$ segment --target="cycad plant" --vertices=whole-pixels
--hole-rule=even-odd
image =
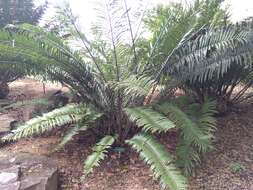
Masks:
[[[225,112],[234,104],[252,97],[252,93],[245,93],[252,85],[252,63],[251,59],[252,53],[252,21],[249,19],[234,25],[230,23],[228,10],[221,8],[222,1],[216,0],[208,1],[194,1],[192,7],[188,8],[180,4],[176,4],[172,6],[160,6],[150,12],[148,16],[145,20],[145,23],[152,35],[151,42],[160,39],[159,48],[155,49],[156,56],[152,56],[152,64],[160,65],[166,60],[162,70],[164,74],[159,74],[159,78],[164,79],[171,78],[181,84],[181,89],[187,92],[193,93],[199,101],[203,101],[206,96],[212,97],[218,101],[218,108],[220,112]],[[188,30],[188,42],[180,45],[175,50],[175,44],[181,44],[179,42]],[[168,54],[171,54],[168,60]],[[182,12],[185,14],[180,14]]]
[[[218,0],[197,0],[183,4],[181,3],[172,3],[169,5],[160,5],[148,11],[144,18],[144,22],[145,26],[151,34],[149,41],[152,45],[158,47],[151,49],[154,50],[150,53],[154,56],[148,56],[150,59],[150,64],[146,65],[146,67],[151,67],[156,68],[153,66],[160,67],[162,63],[167,59],[168,55],[173,54],[175,48],[186,34],[187,33],[192,34],[202,28],[222,26],[222,27],[230,23],[229,18],[229,12],[225,9],[222,8],[222,1]]]
[[[161,70],[166,75],[182,81],[183,87],[185,89],[192,90],[200,101],[203,101],[205,96],[209,96],[215,98],[219,103],[224,105],[221,111],[226,111],[228,105],[240,102],[252,96],[252,94],[244,95],[248,88],[252,87],[253,82],[252,77],[253,35],[252,20],[247,20],[240,23],[220,28],[221,27],[209,28],[203,28],[193,34],[185,44],[176,50],[175,54],[168,60],[166,62]],[[243,88],[237,88],[238,86]]]
[[[84,178],[107,156],[109,150],[115,146],[129,146],[138,152],[143,160],[150,166],[155,178],[159,180],[163,188],[167,187],[174,190],[181,190],[186,189],[186,180],[180,171],[181,167],[188,171],[191,166],[198,162],[199,155],[209,150],[212,139],[212,130],[214,123],[212,116],[213,109],[200,104],[193,106],[193,102],[188,103],[194,107],[187,110],[178,107],[167,100],[159,101],[160,92],[168,92],[168,88],[161,86],[150,75],[144,75],[143,70],[145,66],[144,60],[140,57],[142,50],[137,45],[143,41],[138,39],[138,27],[134,27],[133,20],[141,20],[143,14],[132,14],[126,0],[120,1],[106,1],[101,5],[103,10],[100,15],[101,23],[92,28],[95,33],[94,40],[88,40],[87,36],[79,30],[74,16],[68,7],[63,10],[61,17],[66,23],[70,37],[67,41],[61,34],[65,31],[58,32],[58,36],[41,28],[25,25],[17,27],[12,27],[0,31],[0,39],[15,41],[15,45],[0,44],[0,55],[1,61],[6,61],[16,69],[25,69],[27,74],[38,75],[43,75],[44,79],[63,83],[71,89],[78,98],[78,102],[54,110],[39,117],[34,118],[19,127],[2,140],[9,141],[31,136],[35,134],[40,134],[68,124],[69,128],[56,149],[61,148],[78,134],[84,131],[96,131],[96,136],[103,136],[94,147],[92,154],[84,161]],[[155,138],[156,134],[169,132],[172,128],[179,128],[182,140],[177,156],[171,153]],[[187,159],[187,165],[176,162],[176,157]],[[77,47],[75,51],[70,47],[76,44],[83,47]],[[194,152],[188,151],[189,146]],[[181,147],[186,147],[187,153]],[[214,105],[207,100],[208,104]],[[105,20],[108,24],[104,26]],[[154,91],[161,88],[159,92]],[[186,155],[190,155],[189,160]]]

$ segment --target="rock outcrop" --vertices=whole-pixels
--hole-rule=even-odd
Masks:
[[[3,190],[57,190],[58,186],[58,172],[56,164],[50,159],[46,157],[42,156],[38,156],[27,153],[19,153],[14,155],[0,155],[0,189]]]

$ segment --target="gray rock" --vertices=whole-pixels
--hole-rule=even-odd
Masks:
[[[0,185],[11,184],[9,183],[17,182],[20,176],[20,167],[18,166],[14,166],[6,169],[1,170],[0,173]]]
[[[20,182],[17,182],[13,183],[5,185],[0,185],[0,189],[3,190],[20,190]]]
[[[9,184],[9,189],[6,187],[8,190],[15,190],[15,186],[16,182],[19,182],[18,190],[57,190],[58,184],[58,172],[56,163],[52,160],[48,158],[43,156],[39,156],[26,153],[19,153],[15,155],[8,155],[0,156],[0,185],[0,190],[4,189],[3,185]],[[18,167],[19,168],[21,172],[18,171]],[[2,178],[1,177],[2,172]]]

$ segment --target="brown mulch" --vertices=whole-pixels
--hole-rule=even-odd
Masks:
[[[7,145],[0,149],[0,154],[11,152],[29,152],[41,155],[47,155],[53,159],[58,163],[60,174],[60,189],[77,190],[159,190],[159,183],[154,181],[148,167],[143,162],[139,160],[137,155],[132,152],[128,152],[119,159],[118,153],[113,153],[103,162],[99,168],[84,181],[79,180],[82,173],[83,161],[90,151],[95,139],[88,135],[77,137],[62,150],[58,152],[50,154],[50,152],[59,140],[62,134],[58,131],[54,131],[52,136],[46,135],[35,139],[31,138]],[[194,176],[190,180],[190,185],[189,190],[253,190],[253,106],[249,103],[236,111],[218,119],[218,128],[216,134],[215,150],[206,155],[201,165],[197,170]],[[28,99],[44,96],[41,83],[31,79],[23,79],[12,84],[10,98],[13,99]],[[10,114],[19,115],[19,119],[25,116],[24,109],[17,109],[15,110],[10,110]],[[47,93],[60,89],[60,86],[46,85]],[[165,142],[169,142],[172,138],[167,136]],[[170,148],[169,143],[166,147]]]

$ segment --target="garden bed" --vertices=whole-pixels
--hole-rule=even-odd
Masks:
[[[116,190],[158,190],[159,186],[158,182],[154,182],[147,166],[142,162],[134,152],[126,152],[119,160],[119,155],[115,153],[110,154],[111,159],[107,160],[98,168],[84,181],[80,183],[79,178],[82,174],[83,162],[95,141],[89,134],[81,138],[77,137],[62,150],[55,153],[50,153],[52,149],[59,141],[62,134],[56,130],[50,136],[46,134],[41,137],[35,139],[31,138],[7,145],[1,148],[0,154],[4,153],[27,152],[42,155],[46,155],[55,160],[59,167],[61,189],[82,190]],[[218,123],[216,137],[215,150],[206,155],[201,166],[190,180],[190,190],[253,190],[253,132],[252,128],[253,118],[253,106],[249,103],[242,106],[235,111],[225,116],[218,118]],[[43,84],[32,79],[23,79],[11,84],[11,92],[8,98],[16,100],[27,100],[33,98],[45,96],[62,88],[60,86],[46,85],[46,94],[43,94]],[[11,115],[20,120],[27,120],[34,107],[11,110],[7,111]],[[168,145],[174,140],[173,136],[163,136],[163,141],[169,149],[174,149]]]

